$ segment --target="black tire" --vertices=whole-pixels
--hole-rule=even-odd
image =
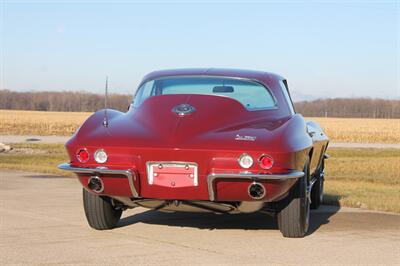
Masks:
[[[279,229],[284,237],[295,238],[305,237],[309,227],[310,211],[310,202],[307,191],[308,184],[309,178],[309,166],[307,161],[306,165],[304,170],[305,174],[298,182],[294,190],[289,196],[290,197],[289,202],[278,214],[278,225]]]
[[[91,227],[98,230],[105,230],[114,228],[117,224],[120,219],[123,210],[116,210],[112,204],[110,198],[106,197],[99,196],[91,193],[83,189],[83,202],[85,214],[88,222]]]
[[[323,160],[320,167],[317,172],[317,179],[312,188],[311,193],[311,209],[318,209],[321,204],[322,204],[323,200],[324,180],[323,174],[324,168],[324,160]]]

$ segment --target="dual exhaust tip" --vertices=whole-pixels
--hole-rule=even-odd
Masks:
[[[250,184],[248,188],[248,194],[251,198],[255,200],[259,200],[265,197],[266,193],[266,190],[263,184],[256,182],[254,182]]]
[[[101,193],[104,189],[104,184],[100,177],[98,176],[91,176],[88,181],[88,185],[87,185],[89,189],[96,193]]]

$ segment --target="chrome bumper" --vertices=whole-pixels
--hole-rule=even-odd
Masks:
[[[207,182],[210,202],[215,200],[214,185],[214,181],[217,179],[247,179],[256,181],[265,180],[277,180],[296,179],[304,176],[304,172],[300,171],[295,171],[297,172],[293,172],[286,174],[264,174],[242,173],[223,173],[219,174],[213,173],[208,175],[207,178]]]
[[[297,171],[286,174],[264,174],[242,173],[223,173],[219,174],[215,173],[212,173],[207,176],[207,183],[210,201],[215,201],[214,184],[215,179],[245,179],[257,181],[268,180],[277,180],[296,179],[304,176],[304,172],[300,171]],[[64,163],[57,166],[62,170],[71,171],[77,173],[84,173],[96,175],[101,174],[114,174],[123,175],[127,177],[129,182],[130,187],[133,197],[138,198],[139,196],[137,191],[134,185],[134,181],[137,178],[135,173],[130,170],[122,169],[111,169],[93,168],[73,167],[68,163]]]
[[[71,171],[77,173],[84,173],[96,175],[101,174],[122,175],[126,176],[128,179],[129,184],[133,197],[137,198],[139,196],[136,189],[134,185],[134,180],[136,180],[136,174],[134,173],[130,170],[122,169],[92,168],[75,167],[68,163],[64,163],[59,165],[58,164],[58,168],[62,170]]]

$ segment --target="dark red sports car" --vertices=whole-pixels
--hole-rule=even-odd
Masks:
[[[184,69],[153,72],[147,75],[140,84],[129,110],[125,113],[113,110],[102,110],[95,113],[83,124],[66,144],[71,163],[60,164],[59,168],[75,172],[83,186],[83,200],[86,216],[90,226],[96,229],[110,229],[116,226],[123,210],[140,206],[162,211],[177,211],[227,213],[253,212],[264,210],[277,215],[279,228],[285,237],[302,237],[308,232],[310,208],[317,208],[322,200],[324,176],[324,162],[328,139],[317,123],[305,121],[303,117],[295,112],[285,79],[275,74],[253,71],[217,69]]]

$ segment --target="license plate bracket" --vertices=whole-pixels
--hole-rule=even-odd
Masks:
[[[147,173],[148,181],[149,185],[156,185],[160,186],[173,188],[188,187],[198,186],[198,164],[191,162],[147,162]]]

